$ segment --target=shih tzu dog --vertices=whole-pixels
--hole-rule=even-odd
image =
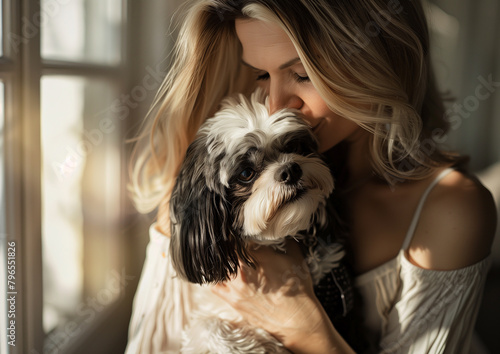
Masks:
[[[328,224],[326,202],[334,187],[331,172],[317,153],[317,140],[297,110],[284,109],[270,115],[264,94],[258,90],[248,99],[242,96],[224,99],[220,110],[203,124],[188,149],[173,190],[170,202],[171,232],[170,256],[178,276],[192,283],[198,284],[202,303],[184,331],[182,353],[268,353],[287,352],[280,342],[264,330],[250,326],[231,307],[214,295],[206,285],[226,281],[237,274],[240,262],[253,266],[253,261],[248,251],[250,246],[261,245],[272,246],[284,252],[285,239],[293,237],[304,245],[306,259],[314,283],[318,284],[323,277],[338,265],[344,254],[342,246],[337,243],[317,247],[316,234]]]

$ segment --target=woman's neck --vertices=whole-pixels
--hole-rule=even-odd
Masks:
[[[369,144],[370,133],[360,129],[361,130],[349,139],[340,143],[325,153],[325,156],[330,163],[331,168],[337,180],[337,187],[345,190],[355,188],[358,186],[363,185],[374,177],[374,174],[370,159]]]

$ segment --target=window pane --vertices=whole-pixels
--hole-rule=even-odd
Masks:
[[[72,338],[65,331],[69,321],[71,328],[87,325],[108,305],[120,295],[120,287],[115,286],[121,276],[118,226],[121,181],[120,176],[120,119],[111,112],[116,111],[112,103],[117,95],[112,85],[105,81],[87,79],[80,77],[48,76],[42,78],[41,87],[42,114],[41,118],[42,150],[42,230],[44,298],[44,328],[48,336],[46,340],[46,351],[50,352],[62,346]]]
[[[41,44],[41,51],[43,59],[48,59],[105,64],[116,64],[120,59],[121,42],[122,0],[76,0],[60,2],[51,0],[41,0],[42,11]]]

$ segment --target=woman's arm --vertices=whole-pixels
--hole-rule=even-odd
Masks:
[[[213,292],[225,300],[253,325],[265,329],[279,340],[290,350],[295,353],[354,353],[335,329],[321,305],[315,296],[310,275],[299,248],[295,241],[289,241],[287,247],[287,254],[278,253],[268,247],[262,247],[252,253],[257,263],[256,270],[243,265],[235,280],[214,286]]]

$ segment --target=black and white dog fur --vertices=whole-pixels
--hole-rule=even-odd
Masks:
[[[252,259],[248,252],[249,244],[270,245],[283,251],[285,239],[291,236],[312,246],[317,231],[327,224],[326,201],[335,186],[330,171],[317,153],[317,139],[296,110],[284,109],[270,115],[264,94],[258,90],[248,99],[242,95],[224,100],[220,110],[203,124],[193,142],[188,149],[173,190],[170,202],[171,232],[170,256],[178,276],[189,282],[199,284],[205,291],[202,309],[189,322],[183,333],[183,353],[263,353],[286,352],[285,348],[272,336],[262,329],[251,327],[231,308],[215,296],[205,284],[224,282],[237,274],[240,261],[252,266]],[[339,262],[345,253],[339,244],[331,244],[319,252],[310,246],[306,259],[315,284]]]

